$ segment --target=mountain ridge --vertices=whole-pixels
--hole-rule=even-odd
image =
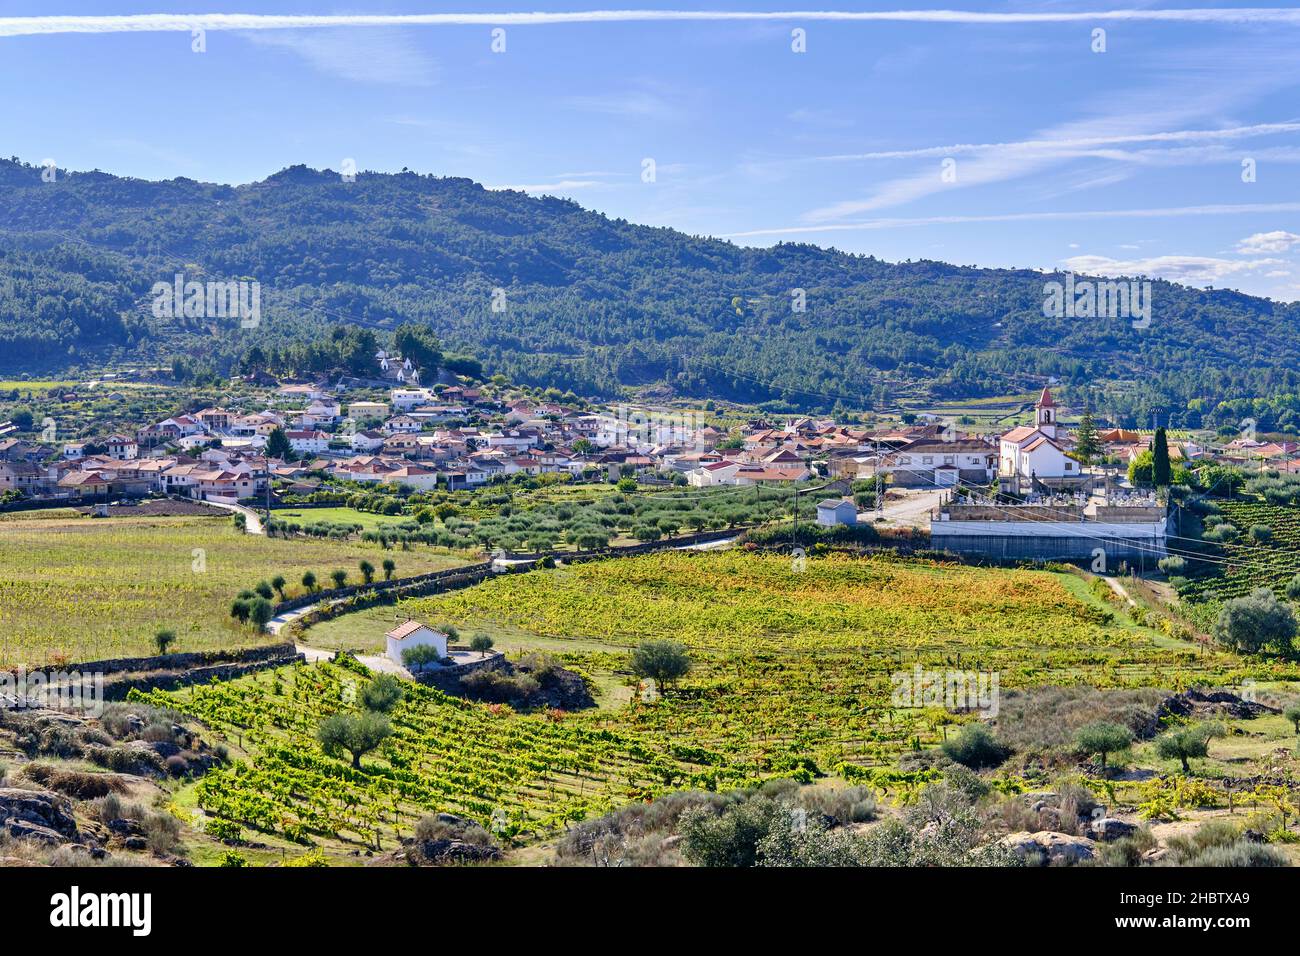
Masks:
[[[1043,316],[1043,284],[1061,273],[962,266],[930,260],[897,263],[799,242],[756,248],[609,217],[570,200],[487,188],[465,177],[360,172],[351,183],[332,171],[292,165],[257,182],[234,186],[178,178],[156,182],[97,172],[61,172],[44,183],[41,168],[10,160],[0,168],[0,372],[183,354],[228,372],[254,344],[290,370],[306,344],[336,326],[360,326],[384,335],[404,322],[429,326],[449,346],[477,354],[486,367],[520,382],[609,396],[627,387],[662,386],[679,395],[786,404],[793,408],[872,407],[1003,394],[1055,377],[1076,388],[1103,385],[1120,417],[1141,417],[1156,408],[1187,419],[1189,404],[1295,392],[1300,306],[1223,290],[1208,292],[1153,279],[1152,327],[1137,330],[1125,319],[1078,320]],[[203,322],[162,324],[148,313],[149,289],[179,271],[196,278],[253,278],[262,284],[264,321],[252,334]],[[805,290],[806,310],[795,308],[796,289]]]

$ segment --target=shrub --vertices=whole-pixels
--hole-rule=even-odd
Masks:
[[[694,865],[704,867],[753,867],[758,860],[758,843],[768,835],[779,815],[787,815],[773,800],[758,796],[718,814],[701,807],[688,810],[681,816],[679,823],[683,856]]]
[[[976,770],[986,767],[996,766],[1005,761],[1010,752],[1008,748],[997,742],[986,726],[977,723],[966,725],[960,733],[945,741],[941,747],[942,751],[950,760]]]
[[[50,790],[58,792],[77,800],[90,800],[105,797],[111,794],[125,792],[126,784],[118,778],[104,774],[73,770],[62,770],[43,763],[30,763],[21,770],[20,775]]]
[[[183,756],[179,754],[175,754],[166,758],[164,762],[164,768],[167,773],[174,777],[182,777],[188,775],[190,771],[190,765],[188,760]]]
[[[1249,532],[1250,538],[1257,544],[1267,544],[1273,540],[1273,530],[1268,526],[1260,524],[1255,524],[1250,527]]]
[[[1288,721],[1292,722],[1297,734],[1300,735],[1300,702],[1295,702],[1286,707],[1284,711],[1284,716]]]
[[[367,684],[361,691],[361,701],[366,710],[381,713],[391,712],[404,697],[405,692],[400,679],[390,674],[380,674]]]
[[[181,823],[174,815],[164,812],[149,812],[141,823],[147,846],[152,852],[161,854],[173,852],[180,841]]]
[[[1290,865],[1288,858],[1283,852],[1273,847],[1242,840],[1226,846],[1213,847],[1199,853],[1182,865],[1197,867],[1285,867]]]
[[[1180,556],[1174,555],[1159,560],[1157,563],[1159,569],[1166,574],[1171,576],[1178,575],[1182,575],[1186,568],[1186,561]]]
[[[1296,617],[1291,607],[1281,602],[1269,588],[1259,587],[1244,597],[1234,599],[1225,603],[1214,626],[1214,633],[1217,640],[1237,650],[1256,652],[1268,648],[1284,654],[1290,652],[1297,629]]]

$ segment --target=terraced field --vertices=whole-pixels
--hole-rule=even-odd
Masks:
[[[29,513],[0,521],[0,665],[43,664],[59,658],[74,661],[152,654],[152,636],[163,627],[177,632],[177,652],[252,645],[267,640],[248,628],[234,625],[227,614],[235,593],[280,573],[290,583],[289,594],[309,569],[324,582],[332,569],[342,568],[358,579],[358,562],[367,557],[377,567],[386,555],[377,545],[314,539],[289,541],[240,534],[226,517],[130,517],[99,519],[59,512],[53,518]],[[460,564],[457,555],[422,548],[392,554],[400,577]]]
[[[197,806],[211,816],[211,831],[228,836],[246,828],[293,843],[390,848],[426,812],[452,812],[478,820],[504,838],[541,832],[661,792],[671,784],[695,787],[706,782],[637,737],[547,715],[518,715],[506,708],[476,705],[412,684],[391,717],[394,734],[359,770],[322,754],[312,741],[316,726],[326,716],[352,708],[356,689],[368,673],[358,665],[322,663],[278,669],[232,682],[169,693],[133,694],[133,699],[181,711],[253,753],[251,758],[206,775],[193,791]]]
[[[1284,594],[1286,585],[1300,570],[1300,508],[1248,501],[1226,501],[1217,503],[1223,517],[1238,529],[1241,535],[1235,542],[1220,546],[1227,561],[1216,573],[1195,579],[1179,591],[1181,596],[1192,601],[1220,601],[1241,596],[1260,586],[1270,587],[1280,595]],[[1272,532],[1272,540],[1266,545],[1258,544],[1249,539],[1249,530],[1256,525],[1268,527]]]

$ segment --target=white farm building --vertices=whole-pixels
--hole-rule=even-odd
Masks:
[[[418,646],[430,645],[436,648],[440,657],[446,658],[448,635],[417,621],[411,620],[386,633],[387,645],[386,655],[391,661],[400,666],[404,666],[403,652]]]

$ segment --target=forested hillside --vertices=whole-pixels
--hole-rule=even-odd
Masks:
[[[1292,394],[1300,365],[1300,305],[1155,282],[1151,328],[1135,329],[1124,319],[1043,318],[1042,273],[961,267],[929,261],[896,264],[799,243],[757,249],[612,219],[568,201],[486,189],[468,179],[363,172],[350,184],[334,172],[292,167],[252,185],[233,187],[181,179],[152,183],[100,173],[65,173],[46,183],[39,167],[0,161],[0,372],[51,370],[108,360],[168,360],[179,354],[223,372],[236,368],[253,345],[279,370],[309,370],[330,359],[319,352],[324,331],[345,324],[390,331],[405,321],[430,325],[447,347],[477,355],[487,370],[527,383],[608,396],[623,386],[666,384],[679,394],[786,403],[804,408],[885,407],[901,399],[943,399],[1007,393],[1057,376],[1070,383],[1121,383],[1108,406],[1126,414],[1163,406],[1180,422],[1225,398]],[[257,279],[262,285],[262,323],[255,331],[204,319],[156,319],[151,313],[150,288],[180,272],[190,279]],[[806,311],[791,308],[795,288],[806,291]]]

